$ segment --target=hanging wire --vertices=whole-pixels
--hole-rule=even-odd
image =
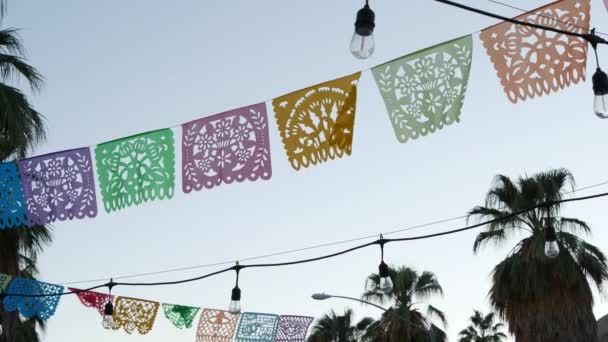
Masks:
[[[113,286],[159,286],[174,285],[192,282],[204,279],[230,271],[238,271],[248,268],[262,268],[277,267],[295,265],[319,261],[339,256],[359,250],[374,245],[383,245],[389,243],[419,240],[439,237],[458,233],[478,228],[486,225],[495,223],[541,208],[545,208],[565,203],[583,201],[600,198],[608,196],[608,192],[586,196],[543,202],[528,208],[493,219],[456,229],[430,234],[403,238],[385,239],[383,238],[334,253],[317,257],[285,262],[257,264],[237,264],[234,266],[196,277],[173,281],[157,282],[140,282],[136,283],[122,282],[113,283]],[[112,281],[108,283],[99,285],[83,290],[79,290],[69,291],[58,294],[28,294],[4,293],[2,297],[10,296],[19,297],[51,297],[68,295],[88,291],[95,289],[112,285]]]
[[[301,252],[350,243],[375,238],[378,234],[370,235],[332,242],[272,253],[264,254],[251,257],[237,259],[241,261],[250,261],[285,255],[293,254]],[[234,264],[236,260],[228,260],[226,261],[176,268],[162,270],[136,274],[132,274],[116,277],[113,279],[126,279],[165,274],[184,271]],[[440,220],[385,232],[380,235],[389,235],[426,228],[441,224],[455,221],[467,218],[467,215],[454,217]],[[564,192],[563,195],[567,195],[603,186],[608,185],[608,181],[606,181]],[[107,277],[102,278],[97,278],[93,279],[63,282],[57,283],[60,285],[66,285],[81,284],[105,281]]]
[[[568,31],[556,28],[523,21],[517,19],[511,18],[476,8],[452,1],[448,0],[433,0],[435,1],[475,13],[519,25],[531,27],[537,29],[548,31],[560,34],[582,38],[593,44],[608,44],[608,41],[592,33],[583,33]]]
[[[590,32],[590,29],[586,27],[582,27],[574,24],[558,20],[557,18],[542,14],[530,13],[534,11],[535,10],[528,10],[509,4],[500,1],[494,0],[485,0],[487,1],[498,5],[516,10],[524,13],[528,13],[533,14],[537,16],[552,20],[556,22],[574,27],[583,30]],[[608,36],[608,34],[606,33],[601,32],[597,31],[596,33],[600,35],[607,36]]]
[[[568,35],[572,35],[583,38],[588,40],[589,34],[583,34],[556,29],[550,27],[518,21],[518,20],[495,14],[478,9],[451,1],[443,0],[433,0],[439,2],[457,7],[477,13],[517,24],[560,33]],[[163,129],[176,129],[181,128],[183,123],[179,123],[174,125],[159,129],[154,129],[146,131],[142,133],[134,133],[123,138],[129,137],[135,135],[151,132]],[[487,1],[522,11],[527,11],[522,9],[492,0],[485,0]],[[550,17],[545,17],[574,27],[575,27],[589,31],[589,28],[582,28],[568,23],[562,22]],[[372,69],[373,67],[362,69],[349,74],[358,73],[356,72],[362,73]],[[272,102],[275,97],[269,98],[259,102]],[[600,39],[602,44],[608,44],[606,40],[595,36]],[[469,34],[472,35],[480,33],[483,30],[479,30]],[[99,144],[84,146],[86,147],[93,148]],[[608,34],[599,32],[597,33],[599,34],[608,36]],[[239,106],[232,109],[237,109],[244,106]],[[396,58],[392,58],[386,61],[394,60]],[[118,138],[109,141],[118,140],[122,138]],[[108,141],[98,143],[100,144],[108,142]],[[385,64],[385,62],[378,64],[379,65]],[[366,0],[367,5],[370,0]]]

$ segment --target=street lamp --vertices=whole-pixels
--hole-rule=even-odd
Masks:
[[[324,300],[332,298],[338,298],[355,301],[368,305],[375,307],[387,313],[388,309],[370,302],[366,301],[356,298],[344,296],[332,295],[327,294],[323,293],[316,293],[312,295],[312,298],[316,300]]]

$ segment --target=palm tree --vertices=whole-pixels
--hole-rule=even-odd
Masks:
[[[0,161],[6,161],[16,158],[23,158],[32,147],[43,140],[45,136],[42,116],[30,104],[26,95],[18,89],[6,83],[21,77],[27,80],[32,90],[36,91],[40,89],[43,79],[36,69],[25,61],[23,44],[15,29],[5,29],[0,31]],[[51,232],[49,228],[44,226],[37,226],[29,227],[23,226],[0,231],[0,272],[15,276],[32,277],[36,276],[35,267],[38,253],[51,241]],[[43,327],[39,321],[33,320],[21,322],[17,313],[8,313],[1,309],[0,314],[3,327],[3,333],[0,337],[0,342],[9,341],[38,341],[36,327]],[[5,7],[5,1],[0,0],[0,15]]]
[[[438,321],[444,328],[447,324],[444,312],[425,302],[430,298],[437,295],[443,296],[443,290],[433,273],[426,271],[420,273],[408,267],[403,266],[396,269],[390,268],[389,273],[394,285],[392,291],[386,293],[380,290],[380,275],[371,273],[366,282],[366,290],[362,297],[363,299],[383,305],[389,303],[393,305],[382,315],[380,320],[371,324],[362,339],[371,342],[375,341],[408,342],[443,342],[447,340],[445,332],[433,322]]]
[[[494,268],[489,298],[494,309],[507,324],[516,341],[535,342],[583,342],[594,341],[596,337],[596,322],[592,311],[593,297],[590,283],[601,289],[608,276],[608,268],[604,253],[578,236],[590,233],[590,226],[580,219],[559,216],[561,205],[556,204],[533,210],[487,225],[486,230],[478,234],[473,247],[475,252],[490,243],[500,246],[505,244],[512,238],[523,237],[513,248],[507,257]],[[556,169],[534,175],[530,177],[522,177],[515,181],[504,175],[499,175],[486,197],[486,205],[473,208],[469,213],[469,217],[481,220],[502,218],[509,214],[545,203],[562,199],[563,191],[574,188],[574,178],[568,170]],[[556,258],[550,259],[544,255],[545,233],[550,224],[557,232],[557,242],[561,252]]]
[[[365,318],[360,321],[356,325],[352,325],[353,321],[353,311],[347,308],[342,316],[337,316],[335,312],[332,310],[317,321],[312,329],[312,333],[307,340],[309,342],[354,342],[358,341],[365,330],[374,320],[370,318]]]
[[[480,311],[474,310],[474,315],[470,317],[471,325],[459,333],[460,338],[459,338],[458,342],[501,342],[505,340],[507,336],[501,331],[504,325],[501,322],[495,323],[495,313],[490,313],[487,315],[483,315]]]

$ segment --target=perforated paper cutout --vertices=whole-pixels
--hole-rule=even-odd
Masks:
[[[403,143],[428,134],[459,121],[466,91],[471,67],[472,53],[472,36],[466,36],[425,49],[373,68],[372,71],[386,106],[392,124],[398,140]]]
[[[585,80],[585,76],[587,52],[587,43],[584,39],[508,22],[503,22],[482,31],[480,36],[508,97],[513,103],[560,90]],[[590,0],[562,0],[550,4],[517,17],[518,20],[556,28],[571,32],[586,33],[589,26],[590,16]]]
[[[96,195],[91,156],[89,148],[80,148],[26,159],[19,161],[20,178],[27,208],[27,217],[29,224],[47,224],[58,220],[63,221],[69,219],[89,217],[93,219],[97,214],[97,208]]]
[[[16,163],[8,162],[6,163],[0,163],[0,230],[3,229],[10,228],[27,224],[25,200],[22,192],[22,188]]]
[[[293,168],[297,170],[341,157],[345,154],[350,156],[352,149],[352,144],[356,106],[357,84],[360,77],[360,72],[352,75],[300,90],[280,97],[273,100],[273,105],[278,126],[288,158]]]
[[[9,275],[1,273],[0,274],[0,292],[6,292],[7,289],[13,277]]]
[[[304,342],[306,338],[310,324],[314,321],[313,317],[299,316],[285,315],[281,315],[279,318],[276,331],[273,342]]]
[[[157,199],[171,198],[174,192],[175,182],[175,150],[173,133],[171,129],[164,129],[156,131],[149,132],[97,145],[95,152],[97,164],[97,170],[101,191],[106,211],[110,212]]]
[[[239,319],[239,314],[232,314],[227,311],[210,309],[204,309],[200,318],[197,330],[196,341],[199,342],[228,342],[232,341]]]
[[[76,292],[76,295],[84,306],[87,307],[96,309],[100,314],[100,315],[104,315],[105,307],[108,302],[114,302],[114,296],[102,293],[91,291],[82,291],[78,289],[72,288],[67,289],[72,292]]]
[[[182,153],[183,158],[182,173],[183,190],[187,193],[204,188],[210,189],[223,183],[229,184],[235,181],[240,182],[247,180],[254,181],[260,178],[266,180],[270,178],[272,174],[268,133],[268,122],[265,103],[261,103],[218,114],[183,124]]]
[[[235,338],[235,342],[271,342],[274,336],[278,321],[278,316],[273,314],[253,313],[242,313],[239,325]]]
[[[114,309],[114,316],[113,314],[114,324],[113,329],[118,330],[122,328],[129,334],[130,334],[136,331],[143,335],[148,333],[152,328],[158,312],[159,307],[159,303],[147,300],[123,297],[117,297]]]
[[[167,304],[162,304],[164,313],[166,318],[174,324],[174,326],[180,329],[191,328],[194,319],[200,308],[179,305]]]
[[[46,320],[52,316],[56,311],[60,298],[59,294],[63,292],[64,287],[60,285],[44,283],[34,280],[16,277],[10,283],[3,302],[5,310],[11,312],[18,310],[21,315],[26,318],[31,318],[37,316],[42,320]],[[10,296],[10,294],[31,295],[50,295],[57,294],[57,296],[34,296],[30,297],[18,296]]]

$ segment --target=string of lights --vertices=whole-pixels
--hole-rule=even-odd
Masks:
[[[237,278],[237,282],[235,288],[238,288],[238,278],[242,269],[264,268],[289,266],[319,261],[340,256],[346,254],[371,246],[378,245],[381,249],[381,255],[380,274],[387,273],[382,270],[384,262],[383,252],[385,245],[395,242],[400,242],[427,239],[454,234],[478,228],[486,225],[491,224],[523,214],[527,212],[543,208],[549,208],[556,205],[565,203],[591,200],[608,196],[608,192],[605,192],[586,196],[570,198],[544,202],[531,207],[496,218],[459,228],[440,232],[410,237],[386,239],[382,234],[379,239],[333,253],[316,257],[292,261],[272,263],[244,264],[237,263],[233,266],[196,277],[172,281],[158,282],[114,282],[114,280],[82,290],[68,291],[57,294],[32,294],[2,293],[0,296],[4,297],[8,296],[23,297],[42,297],[63,296],[98,289],[104,287],[111,289],[117,286],[161,286],[174,285],[198,281],[231,271],[235,271]],[[547,244],[553,244],[556,240],[551,238],[556,235],[554,230],[548,234]],[[546,256],[553,257],[557,255],[551,255]]]
[[[342,240],[308,246],[304,247],[243,258],[205,264],[160,270],[142,273],[132,274],[113,277],[115,280],[135,278],[172,273],[219,266],[232,265],[238,261],[242,262],[262,259],[279,256],[293,254],[305,251],[334,246],[376,238],[379,234],[374,234]],[[426,228],[467,218],[467,215],[448,218],[384,232],[379,235],[385,236]],[[568,195],[608,185],[608,181],[605,181],[574,189],[570,191],[563,192],[562,195]],[[106,281],[109,277],[72,281],[60,282],[59,285],[67,285],[82,284]]]

